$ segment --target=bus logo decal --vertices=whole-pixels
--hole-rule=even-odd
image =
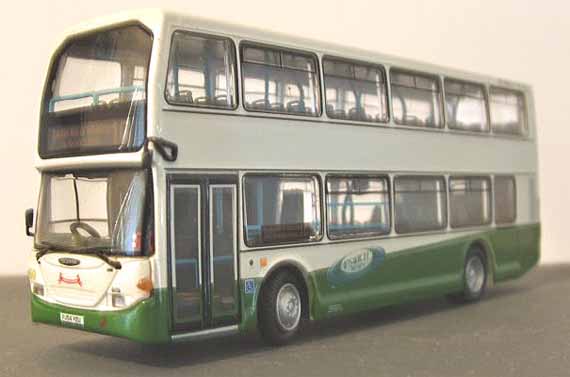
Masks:
[[[345,256],[328,270],[327,275],[327,279],[332,286],[341,285],[361,278],[368,273],[374,270],[381,265],[385,258],[385,250],[381,247],[372,247],[362,250],[358,250]]]
[[[80,264],[80,262],[78,259],[66,257],[63,257],[58,259],[59,263],[63,265],[70,266],[76,266]]]
[[[341,260],[340,266],[340,270],[348,274],[357,273],[363,270],[367,267],[372,263],[373,253],[370,249],[367,249],[362,252],[357,252],[350,255]]]

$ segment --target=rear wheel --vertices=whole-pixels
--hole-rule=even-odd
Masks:
[[[464,264],[463,277],[464,287],[462,292],[448,296],[449,299],[454,302],[474,302],[479,300],[484,294],[487,281],[487,271],[486,258],[484,252],[478,247],[472,247],[467,254]]]
[[[304,293],[302,286],[295,275],[287,271],[281,271],[267,282],[262,289],[260,298],[259,315],[259,325],[260,331],[264,339],[269,343],[275,345],[281,345],[290,341],[300,330],[304,322],[304,314],[306,310],[303,297]]]

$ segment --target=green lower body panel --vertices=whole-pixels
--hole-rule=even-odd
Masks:
[[[541,255],[540,250],[541,234],[540,229],[540,225],[534,225],[525,227],[519,228],[518,237],[519,251],[517,256],[521,265],[521,270],[519,276],[528,271],[538,264]]]
[[[139,303],[128,309],[117,311],[98,311],[72,308],[56,304],[49,303],[35,296],[32,297],[31,308],[32,320],[35,322],[59,326],[120,337],[143,343],[162,343],[170,341],[170,317],[167,293],[167,289],[156,289],[150,298]],[[84,322],[83,326],[62,323],[60,319],[60,313],[83,316]]]
[[[498,282],[519,277],[538,263],[540,256],[540,224],[508,227],[475,233],[469,236],[451,237],[444,241],[385,254],[378,264],[364,273],[360,272],[357,279],[351,279],[349,275],[334,277],[340,273],[334,266],[319,270],[309,274],[310,286],[314,287],[311,304],[312,318],[320,319],[398,304],[424,298],[445,295],[463,290],[463,268],[466,255],[472,245],[477,244],[486,251],[489,279]],[[371,256],[375,251],[371,249]]]
[[[467,236],[450,236],[446,240],[411,248],[385,253],[382,247],[382,240],[378,240],[378,247],[370,248],[359,254],[351,254],[331,266],[307,273],[307,282],[311,318],[317,320],[406,302],[461,291],[463,287],[463,267],[466,253],[475,242],[486,251],[489,278],[498,282],[519,277],[536,265],[540,258],[540,224],[506,227],[473,233]],[[169,294],[167,289],[154,290],[153,296],[129,309],[112,312],[76,309],[49,303],[32,296],[32,321],[54,325],[78,328],[61,322],[60,313],[84,316],[82,330],[121,337],[144,343],[165,343],[171,341],[171,318]],[[239,284],[241,315],[239,327],[242,332],[251,332],[257,328],[258,305],[263,305],[258,299],[264,280],[260,278],[241,280]]]
[[[489,276],[495,283],[519,277],[536,265],[540,258],[540,224],[522,226],[504,227],[460,237],[451,237],[445,241],[385,254],[382,260],[371,269],[360,275],[355,279],[344,279],[335,277],[335,266],[310,272],[306,281],[310,300],[311,318],[316,320],[413,301],[418,299],[439,296],[463,290],[463,267],[466,254],[472,245],[476,243],[486,250]],[[240,285],[242,312],[240,329],[245,332],[254,331],[257,326],[257,307],[264,304],[259,302],[259,295],[264,279],[249,279],[253,289],[246,289],[244,280]]]

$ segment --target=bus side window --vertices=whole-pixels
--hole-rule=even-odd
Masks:
[[[169,103],[180,105],[233,109],[237,107],[235,64],[236,60],[234,44],[230,39],[182,31],[176,31],[173,36],[170,55],[166,92],[166,98]]]
[[[445,102],[447,123],[450,128],[462,130],[481,132],[488,132],[489,126],[487,112],[487,105],[484,86],[479,84],[451,79],[446,78],[444,82],[445,92]]]
[[[345,177],[339,176],[327,177],[327,220],[328,234],[331,239],[366,237],[383,235],[390,233],[390,204],[388,179],[384,177],[352,176]]]
[[[445,179],[442,177],[418,176],[400,176],[395,178],[394,185],[395,231],[400,234],[438,230],[444,229],[447,224],[447,213]]]
[[[441,90],[438,76],[421,73],[413,73],[395,69],[390,70],[390,83],[392,92],[393,114],[395,123],[399,125],[434,128],[442,128],[443,122],[441,99]]]
[[[310,116],[318,116],[320,112],[318,75],[317,70],[317,60],[315,56],[309,53],[288,51],[277,48],[245,44],[241,46],[244,106],[246,110]]]
[[[527,123],[525,99],[522,92],[491,86],[489,93],[491,121],[493,132],[501,134],[522,135],[526,134],[527,130]]]
[[[323,58],[323,68],[325,87],[327,117],[337,119],[346,119],[369,122],[388,122],[386,79],[383,68],[376,65],[356,63],[328,58]]]
[[[489,177],[452,177],[449,184],[450,188],[450,223],[453,228],[486,225],[491,224],[491,183]]]
[[[248,246],[252,247],[283,243],[293,243],[320,240],[321,233],[319,183],[317,177],[310,175],[289,176],[271,175],[246,175],[244,181],[246,217],[245,226],[245,241]]]
[[[516,218],[516,191],[515,176],[496,176],[494,181],[495,211],[494,209],[495,217],[495,222],[498,224],[504,224],[513,223]]]

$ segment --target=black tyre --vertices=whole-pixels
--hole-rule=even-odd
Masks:
[[[478,301],[484,294],[487,283],[487,266],[485,254],[479,247],[472,247],[467,254],[465,259],[463,273],[463,291],[456,294],[449,295],[448,299],[455,303],[465,303]]]
[[[290,341],[300,330],[304,324],[307,312],[305,294],[303,286],[296,276],[285,270],[279,272],[264,284],[260,294],[259,309],[259,327],[261,334],[265,341],[273,345],[283,345]]]

